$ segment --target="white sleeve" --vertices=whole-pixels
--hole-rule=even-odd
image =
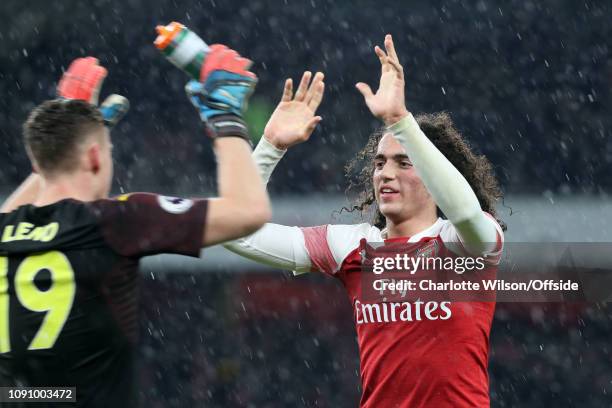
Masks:
[[[223,244],[225,248],[246,258],[277,268],[291,270],[298,274],[317,270],[332,275],[336,273],[343,260],[358,244],[360,239],[366,237],[370,232],[379,238],[379,231],[367,224],[353,225],[326,225],[301,228],[268,223],[252,235]],[[262,137],[253,153],[253,158],[265,183],[267,183],[276,165],[286,152],[278,149]]]
[[[311,271],[311,262],[305,244],[304,236],[300,227],[292,227],[268,223],[263,227],[252,235],[224,244],[225,248],[235,253],[251,260],[277,268],[295,271],[297,273],[302,273]]]
[[[305,245],[304,236],[300,228],[268,223],[252,235],[224,244],[224,248],[244,257],[273,267],[295,271],[299,273],[311,271],[311,263]],[[273,171],[286,152],[275,147],[262,136],[252,155],[263,181],[267,184]]]
[[[502,228],[492,216],[485,212],[485,216],[494,227],[497,233],[496,239],[493,242],[495,246],[491,245],[477,253],[476,253],[468,248],[459,235],[458,230],[454,225],[449,222],[444,224],[439,234],[446,247],[452,251],[462,256],[476,255],[484,257],[485,263],[492,265],[497,265],[501,261],[504,244],[504,234]]]
[[[261,177],[265,186],[268,183],[272,173],[278,163],[282,158],[286,152],[286,150],[282,150],[277,148],[269,142],[268,142],[263,135],[253,152],[252,157],[259,171]]]
[[[319,271],[333,276],[338,271],[346,257],[359,246],[360,239],[365,238],[367,239],[373,230],[369,224],[349,225],[325,225],[309,227],[292,227],[273,224],[267,224],[261,229],[247,237],[224,244],[224,248],[254,261],[282,269],[292,270],[295,275],[313,271]]]
[[[437,205],[456,229],[458,237],[468,253],[475,255],[487,253],[496,250],[498,238],[497,223],[481,210],[477,197],[467,181],[445,156],[441,153],[422,131],[413,116],[409,115],[388,128],[404,148],[421,179]]]

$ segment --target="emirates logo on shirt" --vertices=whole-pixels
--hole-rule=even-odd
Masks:
[[[394,302],[372,303],[363,303],[356,299],[354,303],[356,320],[357,324],[374,323],[409,322],[427,320],[447,320],[451,318],[452,314],[450,307],[451,301],[446,301],[442,302],[417,300],[413,302]]]

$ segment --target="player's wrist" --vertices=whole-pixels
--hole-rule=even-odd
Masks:
[[[253,152],[252,157],[257,166],[263,181],[267,184],[276,166],[286,153],[286,150],[279,149],[268,141],[264,135],[260,140]]]
[[[280,158],[287,152],[287,148],[282,147],[272,141],[264,134],[261,138],[255,150],[262,150],[276,157]]]
[[[231,137],[235,137],[243,139],[252,147],[252,143],[248,131],[247,123],[238,115],[228,113],[226,114],[216,115],[207,119],[205,123],[208,136],[214,139]]]
[[[226,137],[221,137],[213,139],[212,144],[213,142],[213,148],[216,154],[220,152],[219,148],[225,149],[225,148],[229,149],[233,149],[240,148],[241,149],[246,146],[252,152],[252,146],[250,142],[241,137],[235,136],[228,136]]]
[[[399,122],[403,119],[410,115],[410,112],[404,107],[405,108],[401,109],[396,112],[391,112],[387,114],[382,115],[382,119],[385,125],[385,126],[389,127]]]
[[[388,131],[392,133],[395,137],[401,139],[407,135],[412,135],[417,133],[420,129],[420,128],[414,117],[411,112],[407,115],[398,120],[394,123],[386,127]]]
[[[290,145],[281,142],[281,141],[274,137],[269,135],[264,132],[262,139],[263,140],[273,148],[283,152],[287,151],[290,146]]]

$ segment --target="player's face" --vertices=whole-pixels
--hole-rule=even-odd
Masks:
[[[433,200],[422,182],[403,147],[391,134],[385,134],[379,143],[374,163],[374,171],[373,180],[376,200],[382,214],[388,219],[397,224],[415,216],[422,209],[431,207]]]

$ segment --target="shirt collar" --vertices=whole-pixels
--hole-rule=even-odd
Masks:
[[[402,237],[396,237],[392,240],[399,240],[404,239],[408,242],[418,242],[421,238],[426,237],[432,237],[436,236],[439,229],[440,224],[445,221],[442,218],[438,217],[436,221],[432,225],[421,231],[417,233],[412,236]],[[388,232],[386,227],[381,231],[381,235],[384,240],[388,240]]]

